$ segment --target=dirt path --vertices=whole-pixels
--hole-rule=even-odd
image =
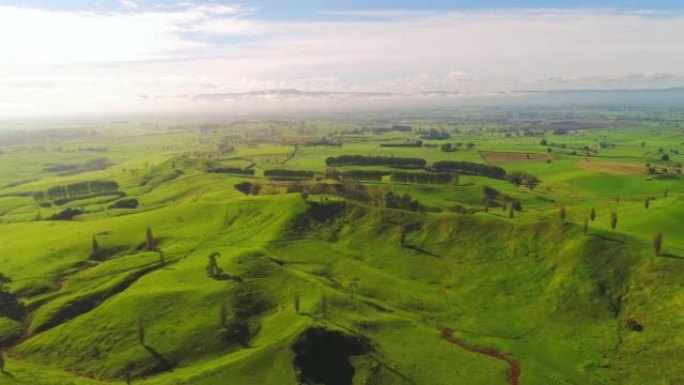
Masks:
[[[521,371],[520,363],[512,357],[508,356],[503,353],[493,349],[475,346],[453,336],[453,331],[447,328],[442,328],[442,338],[447,341],[471,352],[485,355],[493,357],[506,362],[509,365],[508,380],[509,385],[519,385],[519,379]]]

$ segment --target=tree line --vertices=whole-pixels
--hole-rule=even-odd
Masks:
[[[396,171],[391,173],[391,181],[398,183],[425,184],[450,184],[458,181],[458,175],[456,174],[441,172],[436,173],[424,172],[412,172]]]
[[[386,157],[380,156],[347,155],[342,155],[335,157],[328,157],[325,161],[327,166],[331,167],[348,166],[384,166],[396,168],[424,168],[426,165],[426,161],[421,158]]]
[[[241,175],[253,176],[255,175],[255,171],[253,168],[249,169],[244,169],[236,167],[225,167],[221,168],[213,168],[208,170],[209,172],[214,173],[225,173]]]
[[[346,181],[350,180],[353,181],[381,181],[383,176],[391,173],[385,171],[367,170],[350,170],[339,173],[339,178],[335,179],[340,179]]]
[[[300,170],[274,169],[270,170],[264,170],[264,176],[270,179],[293,180],[307,180],[312,179],[314,175],[314,171]]]
[[[34,193],[34,197],[37,201],[41,201],[47,198],[51,200],[84,196],[92,194],[97,194],[106,192],[117,191],[119,187],[118,183],[114,181],[88,181],[86,182],[81,182],[65,185],[60,185],[51,187],[45,192],[41,191]]]
[[[464,161],[437,161],[432,166],[432,170],[443,172],[456,172],[464,174],[480,175],[498,179],[502,179],[506,176],[506,172],[502,167]]]

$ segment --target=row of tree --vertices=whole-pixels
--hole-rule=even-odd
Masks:
[[[463,174],[468,174],[485,176],[498,179],[502,179],[506,176],[506,172],[502,167],[478,163],[463,161],[439,161],[432,164],[432,169],[439,172],[455,172]]]
[[[224,167],[222,168],[213,168],[208,170],[209,172],[216,173],[226,173],[233,174],[250,176],[254,176],[256,171],[252,168],[248,169],[244,169],[236,167]]]
[[[390,173],[385,171],[369,170],[350,170],[339,173],[339,177],[334,179],[340,179],[346,181],[377,181],[377,182],[381,181],[383,176]]]
[[[41,191],[34,193],[34,197],[37,201],[41,201],[47,199],[53,200],[57,199],[70,198],[113,191],[117,191],[119,187],[118,183],[114,181],[86,181],[64,185],[60,185],[51,187],[45,192]]]
[[[325,161],[327,166],[331,167],[348,166],[384,166],[396,168],[424,168],[426,165],[426,161],[421,158],[384,157],[380,156],[347,155],[342,155],[335,157],[328,157]]]
[[[406,140],[406,141],[398,143],[382,143],[381,142],[380,147],[422,147],[423,143],[421,140]]]
[[[457,183],[458,179],[458,175],[456,174],[445,172],[432,173],[428,172],[410,172],[396,171],[391,173],[391,181],[398,183],[423,184],[448,184]]]
[[[274,169],[264,171],[264,176],[270,179],[291,180],[308,180],[312,179],[314,175],[314,171],[300,170]]]

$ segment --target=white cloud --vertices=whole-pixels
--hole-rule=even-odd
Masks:
[[[71,12],[0,6],[0,44],[3,48],[0,69],[0,112],[50,113],[56,111],[87,112],[96,100],[103,110],[109,101],[112,112],[159,107],[140,102],[139,95],[168,95],[234,92],[297,88],[306,91],[418,93],[430,91],[460,92],[466,94],[532,89],[650,87],[684,86],[684,14],[635,13],[594,10],[562,11],[557,10],[444,12],[371,11],[338,13],[332,20],[304,21],[271,21],[258,19],[251,9],[233,5],[121,0],[121,12]]]

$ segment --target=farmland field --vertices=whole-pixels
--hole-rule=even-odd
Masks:
[[[0,271],[1,275],[0,342],[4,366],[0,384],[73,385],[124,383],[159,385],[349,384],[592,385],[684,384],[681,357],[684,353],[684,187],[684,120],[679,115],[656,110],[622,115],[612,111],[570,111],[562,115],[540,108],[533,124],[523,119],[488,119],[488,110],[467,110],[452,118],[289,120],[134,121],[40,124],[0,131]]]
[[[543,153],[506,152],[498,151],[481,151],[480,153],[485,161],[491,163],[521,162],[544,162],[551,161],[553,158],[549,154]]]

